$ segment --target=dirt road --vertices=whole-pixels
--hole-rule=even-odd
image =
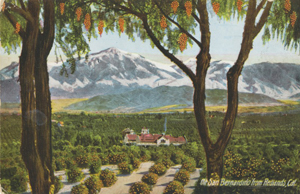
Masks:
[[[141,163],[140,168],[136,171],[129,175],[117,175],[118,179],[116,183],[112,186],[107,188],[102,188],[100,194],[128,194],[129,189],[132,184],[136,182],[141,181],[143,175],[148,173],[149,168],[155,163],[152,162],[143,162],[145,163]]]
[[[161,176],[158,180],[157,184],[154,186],[152,191],[151,194],[162,194],[165,188],[170,182],[174,180],[174,177],[176,173],[181,167],[181,165],[177,165],[177,166],[170,167],[170,169],[168,169],[165,175]],[[191,194],[193,191],[195,187],[195,183],[196,183],[200,176],[199,169],[195,169],[197,170],[191,173],[190,174],[190,180],[186,186],[184,188],[185,194]]]

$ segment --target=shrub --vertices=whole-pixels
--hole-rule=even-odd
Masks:
[[[128,151],[129,151],[130,154],[134,156],[131,158],[140,158],[140,147],[138,146],[130,146]]]
[[[100,153],[102,153],[103,152],[103,148],[100,146],[94,146],[95,152]]]
[[[132,160],[132,165],[134,169],[138,169],[141,163],[139,159],[135,158]]]
[[[76,167],[72,167],[74,168],[67,170],[67,176],[68,182],[72,183],[77,182],[79,182],[84,176],[84,175],[80,169]]]
[[[151,160],[156,161],[157,161],[163,157],[165,155],[160,151],[155,151],[157,152],[152,152],[151,155]]]
[[[159,163],[156,163],[158,164],[154,164],[151,168],[150,166],[149,172],[155,173],[156,174],[160,176],[164,174],[165,174],[166,170],[167,170],[165,166],[163,164]]]
[[[142,150],[140,155],[141,155],[140,161],[141,160],[143,162],[149,161],[151,159],[151,155],[150,151],[146,150]]]
[[[96,146],[100,146],[102,141],[101,136],[97,135],[92,138],[93,140],[93,145]]]
[[[11,182],[9,179],[1,179],[0,184],[3,189],[6,189],[4,190],[8,193],[11,193],[11,184],[10,186]]]
[[[85,185],[81,183],[82,184],[77,185],[72,187],[71,192],[71,194],[89,194],[89,191]]]
[[[131,194],[150,194],[150,189],[149,187],[146,183],[142,182],[137,182],[135,183],[130,187],[129,192]]]
[[[128,160],[126,159],[128,159],[126,154],[124,153],[111,153],[108,155],[109,161],[109,163],[112,164],[117,164],[123,162]]]
[[[203,167],[204,164],[205,166],[205,158],[203,158],[199,153],[195,158],[196,163],[196,167],[201,168],[199,167]]]
[[[187,158],[186,157],[182,163],[182,167],[181,168],[186,170],[190,172],[196,171],[195,170],[196,166],[196,162],[195,162],[194,158],[188,157]]]
[[[92,155],[91,157],[90,166],[89,170],[91,174],[95,174],[100,172],[101,166],[101,162],[100,158],[96,155]]]
[[[56,150],[63,150],[67,147],[72,145],[71,144],[69,141],[65,140],[59,140],[55,142],[53,146],[53,149]]]
[[[55,170],[57,171],[65,169],[67,166],[65,159],[62,157],[58,158],[56,158],[55,161]]]
[[[131,165],[126,162],[121,162],[123,163],[119,163],[118,166],[119,170],[121,174],[130,174],[132,171],[133,170],[132,165]]]
[[[58,193],[59,191],[63,186],[63,184],[59,178],[55,176],[54,181],[54,193]]]
[[[72,169],[76,167],[77,167],[77,166],[76,162],[72,159],[71,158],[67,158],[66,160],[65,158],[66,168],[68,169]]]
[[[181,164],[182,160],[183,156],[184,158],[184,153],[181,151],[177,151],[173,153],[172,152],[171,159],[175,164]]]
[[[183,169],[181,170],[175,174],[174,180],[177,181],[181,182],[183,186],[187,184],[189,182],[190,176],[188,171]]]
[[[184,194],[184,190],[183,186],[180,182],[176,181],[172,181],[172,182],[168,184],[163,193],[164,194]]]
[[[170,159],[164,158],[161,163],[168,169],[169,168],[173,165],[173,163]]]
[[[107,155],[101,154],[100,153],[100,158],[103,166],[104,165],[109,164],[109,157]]]
[[[89,194],[95,194],[99,193],[102,187],[103,187],[103,183],[102,182],[99,178],[94,175],[92,175],[92,176],[87,179],[86,179],[84,183],[87,188],[88,188],[89,192]]]
[[[18,169],[16,173],[10,180],[10,182],[11,190],[18,193],[23,192],[27,190],[27,184],[28,180],[27,176],[26,171],[22,169]]]
[[[1,166],[1,177],[4,179],[10,179],[15,175],[17,171],[17,167],[16,166],[12,166],[8,167]]]
[[[145,174],[142,178],[142,181],[149,185],[154,185],[156,184],[158,179],[158,175],[154,173],[147,173],[149,174]]]
[[[146,162],[149,161],[150,157],[145,156],[141,156],[140,159],[142,162]]]
[[[88,154],[84,154],[77,156],[75,160],[78,166],[79,167],[83,168],[87,168],[89,165],[89,159]]]
[[[102,170],[100,175],[100,179],[103,183],[104,187],[109,187],[113,185],[117,180],[116,174],[112,171],[108,169],[104,169],[106,170]]]

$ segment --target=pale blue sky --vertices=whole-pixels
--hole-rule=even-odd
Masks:
[[[212,12],[210,14],[211,46],[211,54],[213,59],[235,61],[238,55],[242,39],[243,29],[244,22],[234,19],[230,22],[221,20]],[[149,41],[142,42],[138,37],[135,42],[130,41],[125,33],[120,35],[117,33],[103,33],[101,38],[96,39],[92,39],[90,43],[91,53],[100,51],[111,47],[115,47],[126,51],[143,55],[147,58],[164,63],[170,64],[169,60],[162,55],[158,49],[152,49]],[[284,62],[299,63],[300,56],[298,52],[286,50],[280,40],[272,40],[265,45],[263,45],[262,38],[262,31],[255,39],[253,48],[247,61],[246,64],[250,64],[267,61],[274,62]],[[177,54],[182,60],[186,60],[187,58],[194,57],[199,51],[198,46],[194,45],[192,48],[188,45],[187,49],[182,53]],[[9,56],[3,53],[3,49],[0,49],[0,58],[3,63],[1,67],[8,65],[11,60],[17,60],[17,55]],[[195,36],[200,37],[199,29]],[[10,58],[10,60],[6,60],[5,57]],[[53,60],[53,56],[52,58],[49,60]]]
[[[239,53],[242,38],[244,21],[233,20],[229,22],[221,20],[215,15],[211,14],[210,22],[211,26],[211,54],[213,59],[222,60],[220,59],[234,61]],[[129,52],[138,53],[144,55],[151,54],[153,59],[160,60],[164,62],[168,62],[157,48],[152,49],[149,41],[143,42],[138,38],[133,42],[127,38],[126,34],[121,34],[121,37],[118,33],[110,34],[112,33],[107,34],[103,33],[101,38],[93,39],[90,44],[91,52],[96,52],[111,47],[115,47]],[[298,63],[300,57],[299,52],[292,51],[284,49],[283,44],[278,40],[272,40],[265,45],[264,45],[261,37],[263,33],[262,32],[255,38],[253,49],[250,54],[247,64],[266,61],[277,62],[291,62]],[[183,53],[179,53],[178,55],[191,57],[196,55],[199,51],[199,47],[195,44],[191,49],[190,45]],[[199,29],[195,36],[200,37]]]

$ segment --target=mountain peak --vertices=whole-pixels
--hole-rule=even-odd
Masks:
[[[95,53],[91,53],[90,56],[94,56],[97,55],[110,53],[115,54],[126,53],[128,52],[122,51],[121,50],[114,47],[109,47],[111,48],[108,48],[99,52]]]
[[[103,51],[108,52],[110,52],[115,54],[116,53],[120,53],[120,52],[124,53],[128,53],[126,52],[114,47],[111,47]]]
[[[105,54],[108,53],[115,54],[119,54],[123,53],[124,54],[128,54],[128,52],[124,51],[114,47],[109,47],[111,48],[108,48],[99,52],[90,54],[90,55],[94,56],[93,55]]]
[[[108,48],[99,52],[95,53],[91,53],[90,56],[93,57],[110,56],[114,55],[118,55],[120,57],[127,56],[125,57],[136,58],[141,58],[145,59],[146,58],[140,55],[135,53],[131,53],[114,47],[109,47],[111,48]]]

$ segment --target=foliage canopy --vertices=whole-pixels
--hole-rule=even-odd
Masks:
[[[182,35],[187,35],[185,41],[191,46],[195,44],[201,47],[201,40],[194,34],[198,31],[200,19],[197,4],[197,0],[192,1],[180,0],[166,0],[162,1],[154,0],[137,1],[127,0],[97,0],[89,1],[85,0],[73,1],[56,0],[55,20],[56,30],[56,40],[55,44],[57,57],[60,48],[69,59],[70,64],[73,64],[72,72],[75,72],[75,61],[73,57],[76,55],[79,57],[87,54],[90,50],[88,42],[93,38],[97,38],[98,33],[101,37],[103,32],[112,32],[125,33],[131,41],[135,41],[136,37],[142,40],[149,39],[141,18],[146,17],[150,29],[153,34],[162,45],[173,54],[182,51],[187,47],[184,41],[181,49]],[[286,48],[290,48],[299,49],[300,37],[300,24],[299,20],[300,10],[300,3],[296,0],[274,0],[269,17],[265,26],[263,38],[264,43],[273,38],[281,39]],[[234,18],[243,19],[247,12],[249,0],[213,0],[207,2],[207,7],[211,17],[215,15],[220,18],[226,20],[231,20]],[[3,11],[0,11],[0,37],[2,46],[8,54],[15,52],[21,43],[21,39],[15,29],[16,27],[11,25]],[[13,15],[21,27],[25,27],[26,21],[24,17],[17,7],[21,7],[18,1],[5,1],[4,8]],[[39,19],[41,31],[43,31],[43,9]],[[266,0],[257,1],[257,6],[263,6]],[[191,8],[186,7],[187,2],[190,2]],[[190,16],[187,9],[191,9]],[[150,44],[154,47],[152,40]],[[13,3],[17,3],[15,7]],[[25,7],[27,3],[25,0]]]

